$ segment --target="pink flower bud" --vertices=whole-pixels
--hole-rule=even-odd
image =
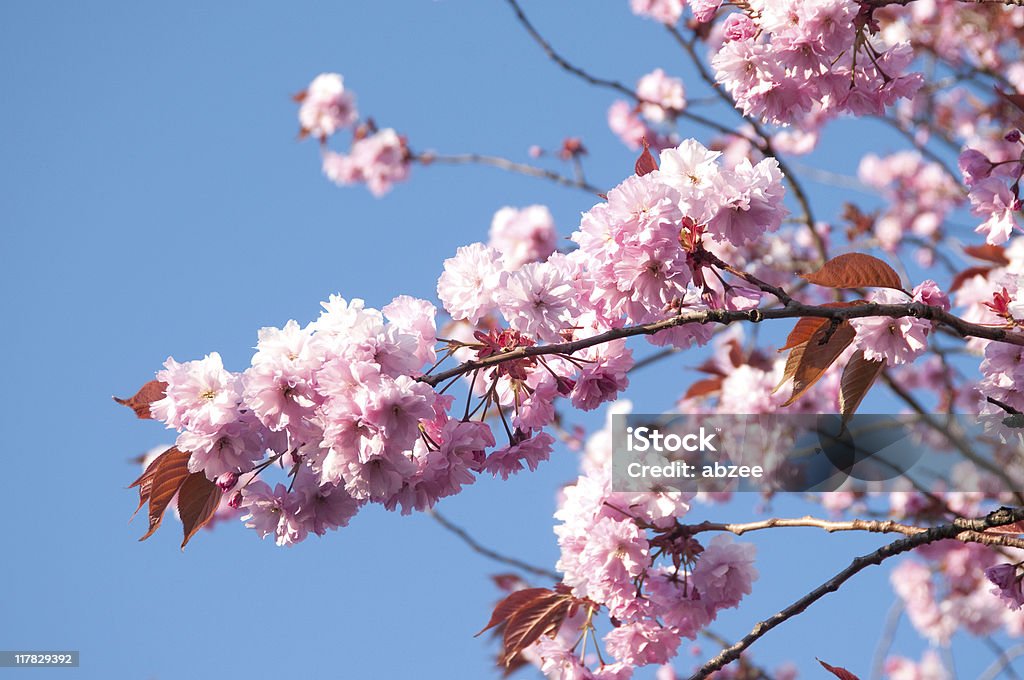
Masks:
[[[237,484],[238,476],[236,472],[232,471],[228,471],[218,476],[216,482],[217,486],[223,491],[226,492],[232,489]]]

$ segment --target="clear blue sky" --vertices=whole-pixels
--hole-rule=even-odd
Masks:
[[[171,517],[157,535],[141,545],[142,524],[126,525],[136,496],[125,488],[137,472],[128,459],[172,437],[157,424],[136,421],[109,396],[130,394],[171,355],[184,361],[217,350],[235,370],[247,365],[258,327],[315,318],[319,301],[336,292],[380,306],[401,292],[430,297],[442,260],[461,244],[484,239],[491,215],[499,206],[547,203],[565,236],[592,199],[539,181],[476,168],[414,168],[412,180],[380,201],[362,189],[338,189],[320,177],[316,145],[296,142],[294,94],[321,71],[340,71],[358,95],[360,110],[408,135],[416,150],[477,151],[524,159],[531,143],[553,148],[566,135],[581,135],[590,151],[590,180],[607,187],[631,172],[633,156],[607,132],[604,113],[614,97],[573,80],[544,59],[500,0],[393,2],[225,2],[181,5],[6,2],[0,10],[0,197],[4,379],[0,399],[8,471],[0,482],[5,531],[0,609],[0,649],[79,649],[83,660],[79,670],[33,671],[31,676],[98,678],[490,678],[492,646],[471,636],[487,619],[496,594],[487,576],[505,569],[485,561],[424,516],[403,518],[370,508],[344,531],[283,550],[236,525],[201,534],[181,553],[179,526]],[[630,16],[626,0],[527,3],[532,19],[556,44],[597,73],[631,83],[657,65],[695,80],[661,27]],[[551,521],[556,487],[575,477],[576,458],[562,450],[540,472],[503,483],[485,480],[440,508],[492,547],[550,567],[557,556]],[[811,677],[821,677],[814,655],[865,672],[890,598],[885,570],[870,570],[801,620],[771,634],[754,648],[755,659],[769,666],[791,658]],[[880,542],[876,537],[819,535],[808,531],[779,544],[759,540],[762,577],[743,609],[725,616],[716,629],[731,639]],[[629,396],[649,411],[666,408],[685,385],[687,359],[638,377]],[[828,188],[815,197],[823,217],[833,213],[843,196]],[[713,515],[727,520],[750,516],[749,503]],[[828,166],[849,173],[856,159],[837,156]],[[957,659],[969,675],[990,659]],[[705,643],[703,656],[681,656],[682,669],[711,653]],[[920,648],[914,635],[903,628],[911,652]],[[784,502],[779,513],[804,511]],[[842,150],[841,137],[824,150]]]

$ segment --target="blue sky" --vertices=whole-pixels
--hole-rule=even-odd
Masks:
[[[5,518],[4,585],[0,590],[0,649],[81,649],[81,669],[32,673],[86,678],[277,677],[372,678],[489,678],[492,647],[471,635],[485,623],[496,596],[487,575],[506,570],[473,553],[425,516],[404,517],[369,508],[342,532],[285,551],[235,525],[200,534],[183,554],[175,520],[143,544],[141,523],[126,525],[134,505],[132,456],[172,439],[157,423],[139,422],[109,400],[148,381],[169,354],[183,361],[217,350],[235,370],[247,365],[258,327],[315,318],[319,302],[334,292],[379,306],[401,292],[430,297],[442,260],[462,244],[485,238],[491,215],[502,206],[548,203],[564,236],[594,200],[584,194],[488,169],[457,167],[414,168],[411,180],[380,201],[362,189],[338,189],[320,177],[316,145],[296,142],[295,106],[288,98],[321,71],[340,71],[357,95],[361,112],[407,135],[416,150],[493,153],[523,160],[531,143],[555,148],[564,136],[581,136],[591,153],[587,163],[591,182],[609,187],[631,172],[634,156],[608,133],[604,116],[613,96],[573,80],[546,60],[499,0],[427,0],[389,3],[227,2],[176,6],[147,3],[5,3],[1,9],[0,202],[5,375],[0,401],[7,451],[0,501]],[[526,3],[534,23],[570,56],[596,73],[631,83],[657,65],[684,76],[695,93],[700,90],[663,28],[631,16],[625,0],[600,0],[583,11],[574,2]],[[504,482],[483,481],[440,509],[491,547],[549,567],[557,557],[551,518],[557,486],[575,477],[576,458],[563,449],[540,472]],[[885,569],[875,569],[754,647],[755,659],[769,666],[791,659],[814,678],[813,656],[865,671],[890,599]],[[809,530],[778,543],[759,539],[761,580],[741,611],[729,613],[715,629],[731,639],[842,567],[852,555],[879,546],[878,537],[818,535]],[[629,395],[644,409],[665,409],[690,379],[688,358],[638,376]],[[855,167],[840,138],[826,143],[818,164],[847,173]],[[844,195],[815,186],[819,215],[833,215]],[[748,504],[700,515],[734,520],[751,515]],[[968,674],[990,658],[957,659]],[[900,638],[913,653],[921,646],[904,626]],[[711,654],[707,644],[701,656],[682,656],[681,669]],[[805,511],[785,500],[775,508],[779,514]]]

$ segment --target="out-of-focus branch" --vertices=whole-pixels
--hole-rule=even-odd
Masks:
[[[957,537],[964,532],[983,532],[989,528],[1011,524],[1024,519],[1024,508],[1013,509],[1001,508],[981,518],[973,519],[958,519],[949,524],[937,526],[890,543],[873,552],[854,558],[850,565],[808,593],[772,616],[756,624],[746,636],[704,664],[691,676],[689,680],[702,680],[737,659],[748,648],[775,627],[800,614],[825,595],[836,591],[848,580],[867,567],[880,564],[887,559],[933,542]]]
[[[502,563],[528,573],[545,578],[549,578],[556,582],[561,582],[561,575],[554,571],[535,566],[516,558],[507,556],[484,546],[477,541],[467,532],[462,528],[454,524],[435,510],[431,509],[427,513],[443,527],[458,537],[475,552],[494,561]]]
[[[595,195],[602,194],[603,190],[587,182],[581,175],[576,177],[569,177],[550,170],[512,161],[502,157],[472,153],[447,155],[427,151],[411,155],[411,159],[424,165],[439,164],[457,165],[464,164],[486,165],[515,173],[549,180],[559,185],[579,189]]]
[[[884,670],[885,661],[891,647],[904,612],[905,607],[902,600],[898,600],[890,607],[872,660],[870,680],[881,680]]]
[[[1021,643],[1007,650],[1003,650],[998,658],[979,676],[978,680],[994,680],[999,674],[1005,670],[1011,670],[1013,660],[1024,654],[1024,643]],[[1019,677],[1015,672],[1008,673],[1011,677]]]

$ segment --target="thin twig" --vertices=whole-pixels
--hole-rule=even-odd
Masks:
[[[460,164],[476,164],[494,167],[507,171],[548,180],[560,185],[583,190],[590,194],[598,195],[604,193],[602,189],[589,183],[581,176],[569,177],[550,170],[512,161],[501,157],[474,153],[443,155],[430,152],[423,152],[412,155],[412,159],[424,165],[439,164],[455,165]]]
[[[474,551],[490,559],[538,576],[551,579],[557,582],[561,582],[561,575],[554,571],[535,566],[516,558],[504,555],[482,545],[463,529],[448,520],[434,509],[430,509],[427,513],[436,520],[439,524],[459,538]]]

